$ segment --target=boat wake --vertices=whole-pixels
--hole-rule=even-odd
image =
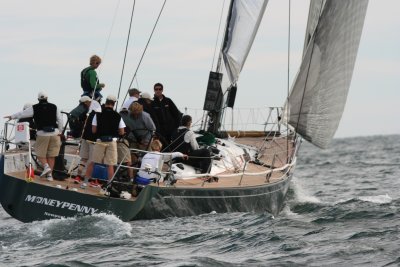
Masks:
[[[117,239],[123,237],[130,237],[132,234],[132,226],[128,223],[122,221],[114,215],[110,214],[101,213],[90,216],[86,216],[70,218],[54,219],[31,222],[28,227],[30,234],[39,238],[72,240],[76,239],[106,236],[111,239]]]
[[[306,190],[301,181],[294,176],[292,180],[292,182],[291,186],[294,192],[294,197],[296,202],[305,203],[322,203],[322,201],[316,197],[312,195]]]

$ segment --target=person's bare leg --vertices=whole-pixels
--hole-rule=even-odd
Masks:
[[[53,170],[55,163],[55,157],[47,157],[47,161],[51,169]]]
[[[47,163],[48,165],[47,158],[45,157],[37,157],[40,162],[42,165],[43,166],[45,166]]]
[[[108,172],[108,180],[111,180],[112,176],[113,178],[114,172],[114,167],[113,165],[109,165],[107,166]]]

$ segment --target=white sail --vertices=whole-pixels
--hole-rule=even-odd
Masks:
[[[328,146],[336,131],[343,112],[352,76],[362,30],[368,4],[368,0],[348,0],[344,1],[326,1],[321,11],[317,24],[308,44],[298,73],[292,87],[288,102],[289,118],[289,124],[294,127],[299,134],[307,140],[319,147],[324,148]]]
[[[231,84],[235,84],[237,81],[252,45],[267,5],[268,0],[234,0],[231,4],[231,11],[226,29],[224,42],[222,50],[225,67]]]

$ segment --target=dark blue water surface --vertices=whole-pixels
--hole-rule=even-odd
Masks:
[[[111,215],[101,215],[70,219],[59,219],[23,224],[10,217],[0,207],[0,266],[7,266],[400,266],[400,135],[334,139],[330,149],[320,150],[304,142],[300,151],[295,175],[284,210],[275,218],[268,214],[241,213],[219,214],[208,214],[192,217],[145,221],[123,222]]]

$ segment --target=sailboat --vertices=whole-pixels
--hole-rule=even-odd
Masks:
[[[106,213],[116,214],[121,220],[154,219],[175,216],[189,216],[213,212],[268,212],[276,216],[282,209],[296,165],[300,144],[304,139],[321,148],[327,147],[334,135],[341,117],[350,85],[368,2],[364,0],[332,1],[311,0],[301,65],[282,108],[271,108],[263,131],[230,131],[220,128],[226,109],[233,107],[238,86],[238,79],[254,40],[268,1],[233,0],[230,4],[223,42],[216,71],[210,72],[204,105],[205,116],[202,124],[203,136],[210,133],[217,138],[207,145],[213,153],[212,165],[208,174],[201,174],[193,168],[183,163],[173,163],[158,172],[165,177],[142,186],[138,196],[120,197],[111,196],[96,188],[81,189],[68,178],[62,181],[43,181],[31,172],[31,150],[18,146],[11,150],[10,145],[19,141],[26,141],[26,125],[6,122],[0,157],[0,201],[5,211],[13,217],[23,222]],[[65,160],[69,170],[74,169],[74,155],[65,152]],[[9,127],[15,127],[16,139],[8,138]]]

